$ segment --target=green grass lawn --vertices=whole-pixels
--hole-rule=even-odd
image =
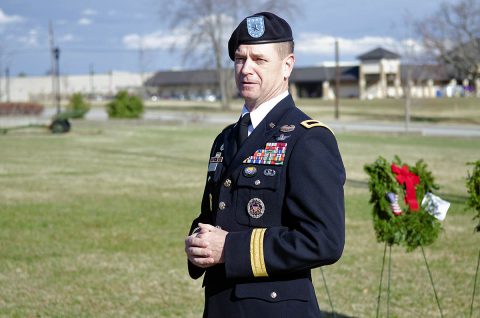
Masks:
[[[467,124],[476,125],[480,124],[480,98],[432,98],[412,99],[411,110],[411,122],[434,124],[438,123],[447,124]],[[376,121],[403,122],[405,117],[405,99],[378,99],[370,100],[348,99],[341,99],[339,105],[340,118],[344,121]],[[238,114],[243,104],[242,100],[232,100],[230,111],[221,111],[219,102],[178,101],[164,100],[156,102],[146,102],[147,109],[170,111],[178,111],[204,114],[215,113]],[[334,120],[334,101],[315,98],[302,98],[296,100],[296,104],[313,117],[328,120]],[[103,107],[101,103],[96,106]]]
[[[203,306],[203,293],[200,281],[192,281],[187,274],[183,240],[192,219],[198,213],[205,175],[210,144],[221,127],[197,124],[188,126],[171,126],[148,123],[116,121],[104,123],[75,122],[71,133],[64,135],[52,135],[39,130],[19,130],[0,137],[0,316],[9,317],[200,317]],[[477,254],[480,244],[480,234],[474,234],[473,212],[465,211],[467,162],[480,159],[480,139],[431,138],[416,136],[338,134],[338,140],[347,170],[346,199],[347,240],[343,257],[337,264],[323,268],[336,311],[346,316],[374,317],[383,249],[384,245],[376,242],[372,227],[367,177],[363,170],[364,164],[372,162],[379,154],[391,160],[396,153],[409,164],[423,157],[441,186],[439,195],[453,203],[444,223],[444,231],[434,245],[425,248],[444,313],[446,317],[465,317],[469,312]],[[421,253],[417,251],[407,254],[402,248],[394,247],[392,253],[391,317],[440,317]],[[313,276],[321,309],[330,311],[320,272],[316,269]],[[476,296],[476,315],[480,315],[480,296]]]

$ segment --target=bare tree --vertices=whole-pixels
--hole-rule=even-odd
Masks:
[[[408,132],[410,128],[412,109],[415,104],[415,100],[414,87],[423,85],[431,74],[431,68],[428,62],[428,57],[426,56],[422,46],[415,38],[415,22],[412,18],[412,13],[408,10],[403,13],[403,27],[393,24],[391,32],[397,32],[397,36],[402,40],[397,42],[394,46],[394,52],[400,55],[401,59],[401,66],[399,66],[399,77],[395,79],[395,87],[401,87],[401,94],[397,89],[396,93],[401,95],[404,100],[404,123],[405,131]]]
[[[282,16],[291,17],[298,12],[298,1],[288,0],[200,0],[185,0],[171,1],[163,1],[160,13],[163,21],[167,22],[168,26],[173,33],[182,35],[186,38],[183,43],[172,46],[172,50],[183,50],[183,63],[190,59],[201,63],[205,66],[213,66],[216,71],[220,89],[222,109],[230,108],[230,96],[229,85],[232,73],[228,66],[227,42],[231,33],[242,17],[262,11],[276,12]]]
[[[421,38],[426,49],[431,55],[436,57],[438,61],[448,66],[454,77],[464,79],[474,80],[480,77],[480,1],[476,0],[461,0],[454,4],[446,2],[442,3],[438,11],[425,19],[420,20],[416,22],[415,27]]]

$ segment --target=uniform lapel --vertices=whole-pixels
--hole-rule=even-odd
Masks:
[[[234,127],[229,130],[224,136],[224,160],[225,166],[229,166],[237,151],[236,141],[236,137],[238,129],[238,122]]]
[[[279,128],[277,124],[279,121],[288,110],[294,107],[294,102],[290,95],[279,102],[267,115],[259,124],[238,150],[234,153],[233,157],[229,157],[231,149],[227,148],[227,142],[225,148],[226,153],[225,153],[227,169],[225,176],[229,176],[246,158],[254,153],[258,149],[263,148],[268,140],[277,132]],[[229,145],[232,145],[236,148],[235,136],[238,125],[231,130],[230,136],[227,136]],[[269,123],[273,123],[275,126],[271,127]]]

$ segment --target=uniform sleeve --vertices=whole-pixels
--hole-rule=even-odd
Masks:
[[[198,223],[213,224],[212,216],[212,212],[210,210],[210,193],[208,184],[208,180],[205,184],[201,205],[201,211],[199,216],[193,220],[189,231],[187,236],[191,235],[198,226]],[[198,267],[196,266],[188,260],[188,268],[189,274],[191,278],[196,279],[202,276],[205,270],[204,268]],[[212,146],[210,153],[210,157],[213,156],[213,152],[220,137],[218,136]]]
[[[191,235],[196,228],[198,227],[198,223],[212,224],[211,213],[209,213],[209,200],[207,186],[206,184],[202,200],[202,207],[200,215],[192,222],[188,235]],[[196,279],[202,276],[205,270],[204,268],[198,267],[196,266],[187,259],[188,263],[188,268],[189,274],[191,278]]]
[[[287,176],[284,206],[287,227],[256,228],[241,232],[232,232],[227,235],[225,246],[225,265],[227,277],[232,278],[262,277],[279,275],[335,263],[342,255],[345,240],[344,197],[343,186],[345,182],[345,171],[335,138],[331,132],[324,128],[309,128],[294,146],[287,168]]]

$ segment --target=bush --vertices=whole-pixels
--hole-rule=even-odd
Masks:
[[[90,110],[91,106],[90,104],[86,102],[82,94],[80,93],[75,93],[70,97],[69,102],[67,106],[67,110],[72,113],[72,118],[83,118],[88,111]]]
[[[143,102],[138,96],[130,95],[125,91],[118,92],[113,101],[107,104],[107,111],[110,118],[138,118],[142,115],[144,111],[144,107]]]
[[[466,181],[467,191],[470,195],[467,201],[467,207],[476,210],[476,215],[473,219],[478,219],[479,223],[476,226],[476,231],[480,233],[480,160],[468,164],[474,166],[472,173],[468,173],[467,182]]]
[[[0,115],[40,115],[43,111],[44,108],[43,105],[35,103],[15,103],[9,102],[7,103],[0,103]]]

